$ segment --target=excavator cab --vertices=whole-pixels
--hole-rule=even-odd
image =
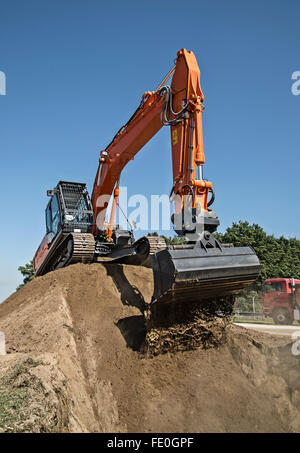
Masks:
[[[51,232],[55,235],[61,230],[64,232],[91,232],[93,223],[93,212],[85,183],[77,183],[73,182],[59,181],[55,189],[47,191],[47,195],[51,197],[46,209],[46,224],[47,232]]]
[[[45,211],[46,217],[46,234],[36,252],[33,259],[35,275],[42,275],[47,272],[77,261],[81,251],[84,259],[88,261],[93,259],[94,253],[94,239],[91,233],[93,224],[93,212],[89,196],[85,184],[65,181],[59,181],[56,187],[52,190],[48,190],[47,194],[50,198]]]

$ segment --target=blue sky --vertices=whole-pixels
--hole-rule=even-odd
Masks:
[[[0,193],[2,210],[0,228],[0,301],[9,295],[23,279],[16,268],[31,259],[44,234],[44,211],[47,201],[46,190],[53,187],[60,179],[86,182],[91,190],[96,171],[99,151],[105,147],[122,124],[126,122],[136,108],[144,91],[154,90],[172,66],[178,50],[183,47],[195,53],[201,72],[201,85],[204,92],[206,109],[203,118],[205,152],[206,156],[205,177],[212,181],[216,192],[215,208],[221,221],[220,232],[239,219],[259,224],[270,234],[300,238],[299,185],[300,157],[300,96],[292,96],[292,73],[300,70],[300,1],[183,1],[117,1],[112,2],[65,0],[40,1],[2,0],[0,4],[0,70],[6,74],[6,96],[0,96]],[[128,186],[129,194],[139,193],[144,195],[169,193],[172,184],[169,130],[165,127],[146,146],[124,171],[121,184]]]

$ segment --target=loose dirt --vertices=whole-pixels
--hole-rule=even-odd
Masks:
[[[0,305],[0,330],[6,334],[7,356],[0,356],[0,432],[220,432],[300,432],[300,356],[292,353],[292,340],[252,331],[236,326],[220,317],[206,321],[201,318],[201,330],[206,341],[196,342],[192,349],[159,347],[151,348],[151,342],[145,345],[145,319],[143,315],[144,305],[150,302],[153,290],[151,269],[107,263],[76,264],[35,279]]]

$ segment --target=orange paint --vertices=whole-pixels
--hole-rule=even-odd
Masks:
[[[176,113],[182,111],[186,105],[184,112],[177,122],[171,124],[171,138],[174,193],[180,195],[183,203],[183,197],[192,190],[193,194],[194,204],[200,199],[203,211],[207,211],[207,202],[211,183],[196,180],[196,167],[205,163],[203,144],[202,117],[204,96],[200,86],[200,71],[195,56],[193,52],[182,49],[178,52],[175,66],[165,80],[173,74],[171,85],[172,97],[172,110]],[[118,188],[114,189],[124,167],[163,126],[161,115],[166,96],[161,84],[156,91],[148,91],[144,93],[140,106],[130,120],[117,134],[105,151],[108,155],[101,157],[93,188],[92,201],[95,219],[100,215],[103,220],[108,206],[97,206],[97,199],[104,195],[111,196],[114,190],[114,200],[109,225],[106,231],[107,237],[110,242],[113,229],[118,197]],[[168,113],[170,122],[178,119],[169,108]],[[97,234],[96,225],[92,233]],[[186,190],[187,184],[192,189]],[[106,228],[103,223],[102,228]]]

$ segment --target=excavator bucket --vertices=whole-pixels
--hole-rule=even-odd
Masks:
[[[159,251],[152,256],[152,266],[154,277],[154,292],[151,304],[152,307],[163,304],[184,303],[200,303],[212,298],[219,299],[236,294],[256,280],[261,268],[258,258],[250,247],[237,247],[205,248],[184,246],[180,249],[166,249]]]

